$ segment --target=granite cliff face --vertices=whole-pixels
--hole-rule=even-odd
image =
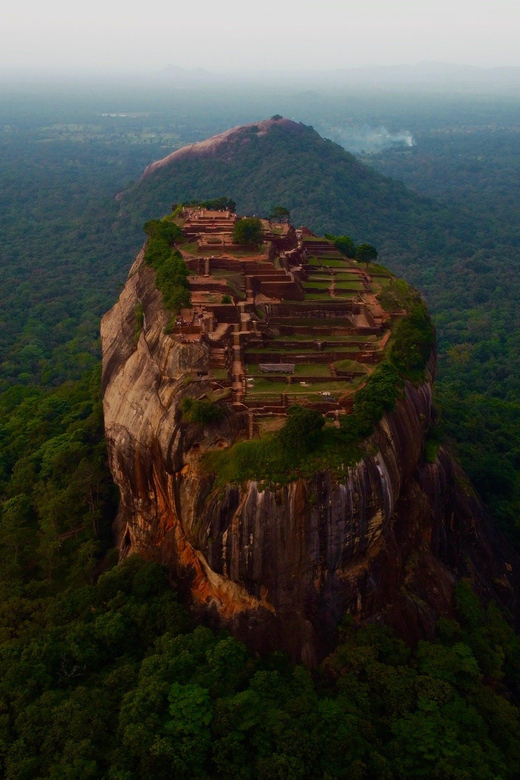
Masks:
[[[223,419],[204,427],[183,421],[179,403],[187,395],[198,398],[211,391],[208,343],[180,343],[164,332],[169,319],[155,285],[155,275],[140,253],[134,263],[122,295],[102,320],[104,413],[111,468],[122,497],[115,531],[122,556],[134,552],[165,562],[191,595],[194,607],[211,621],[229,626],[236,636],[258,650],[286,649],[294,660],[312,664],[333,644],[337,625],[347,610],[357,620],[378,620],[392,625],[409,641],[431,636],[438,616],[451,614],[454,583],[467,575],[483,596],[495,598],[515,616],[520,569],[517,557],[493,525],[465,477],[448,452],[441,449],[432,464],[424,459],[425,434],[432,418],[433,355],[429,367],[429,380],[417,388],[407,383],[404,398],[380,421],[366,448],[367,455],[339,481],[326,471],[272,490],[253,481],[216,489],[213,476],[201,469],[201,457],[207,450],[228,447],[248,429],[245,413],[227,411]],[[136,305],[143,310],[142,331],[136,335]]]

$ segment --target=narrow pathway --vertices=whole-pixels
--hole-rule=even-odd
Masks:
[[[232,388],[236,395],[235,396],[236,400],[241,401],[245,395],[244,390],[244,370],[240,345],[234,344],[233,349],[234,354],[231,371],[232,381]]]

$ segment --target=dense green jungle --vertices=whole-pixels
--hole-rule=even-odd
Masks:
[[[355,150],[374,170],[368,182],[380,187],[377,224],[353,208],[349,225],[329,224],[327,195],[319,185],[323,171],[308,157],[283,204],[295,212],[307,207],[317,229],[329,228],[378,245],[381,261],[421,290],[435,319],[439,348],[437,435],[448,439],[498,522],[519,549],[520,405],[520,261],[518,152],[520,101],[442,95],[289,93],[144,90],[108,86],[103,89],[0,90],[0,288],[2,297],[0,339],[0,774],[10,780],[93,778],[124,780],[156,778],[294,780],[344,778],[431,778],[460,780],[514,778],[520,775],[520,640],[494,605],[481,605],[466,581],[459,584],[456,597],[457,620],[440,620],[436,640],[410,649],[385,628],[342,623],[337,649],[313,672],[291,665],[281,653],[259,659],[224,632],[216,633],[195,623],[160,565],[131,558],[118,566],[110,532],[118,498],[107,467],[99,386],[99,319],[116,298],[143,238],[142,223],[158,213],[114,197],[134,182],[147,164],[184,144],[277,112],[314,126],[323,135],[346,144],[366,134],[366,143]],[[232,191],[213,193],[240,198],[244,172],[237,171]],[[418,197],[396,184],[385,184],[376,171],[404,182]],[[400,219],[395,205],[403,202],[413,215]],[[404,130],[414,138],[412,147],[399,140]],[[384,197],[393,194],[385,223]]]

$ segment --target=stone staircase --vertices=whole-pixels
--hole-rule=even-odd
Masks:
[[[227,368],[227,353],[225,348],[211,346],[210,359],[210,368]]]

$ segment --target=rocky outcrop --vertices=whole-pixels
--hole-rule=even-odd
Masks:
[[[339,481],[327,471],[273,490],[253,482],[216,489],[212,475],[201,471],[200,457],[210,449],[231,446],[246,424],[239,413],[228,412],[223,420],[205,427],[183,422],[179,404],[185,395],[200,397],[212,389],[207,374],[210,350],[204,343],[182,344],[164,332],[169,318],[163,310],[153,273],[140,254],[132,267],[123,293],[102,322],[104,410],[111,469],[122,496],[115,530],[122,555],[134,552],[163,561],[191,594],[194,607],[209,620],[228,625],[235,634],[257,650],[286,649],[293,658],[312,665],[333,643],[337,625],[347,610],[358,620],[378,620],[391,624],[409,641],[431,636],[438,616],[451,614],[454,584],[462,576],[469,576],[482,596],[495,598],[515,616],[517,609],[515,590],[520,574],[518,559],[493,524],[456,462],[442,448],[433,464],[424,462],[424,438],[432,417],[433,360],[429,380],[418,388],[410,384],[394,411],[383,418],[366,447],[366,456]],[[136,307],[140,303],[144,313],[142,332],[136,332]]]
[[[228,155],[234,154],[239,146],[248,143],[253,135],[260,137],[268,133],[274,125],[289,130],[293,133],[300,133],[306,129],[304,125],[285,118],[280,117],[279,119],[270,119],[235,127],[208,139],[185,146],[175,151],[163,158],[148,165],[141,176],[143,180],[158,170],[165,167],[181,159],[212,156],[223,151]]]

